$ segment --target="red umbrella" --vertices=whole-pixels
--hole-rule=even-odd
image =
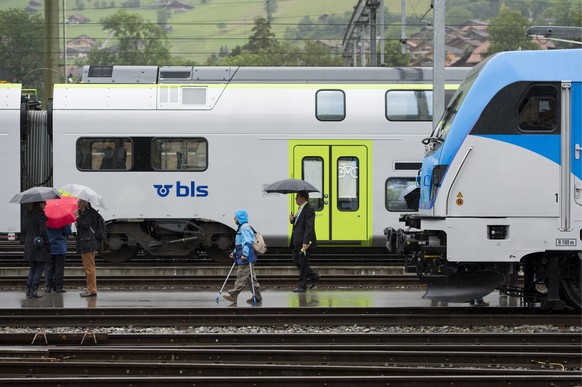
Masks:
[[[78,209],[77,198],[70,196],[62,196],[61,199],[47,200],[44,212],[48,219],[46,223],[47,227],[55,228],[59,228],[75,222],[76,218],[74,212]]]

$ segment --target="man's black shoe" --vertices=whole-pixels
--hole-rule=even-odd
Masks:
[[[310,286],[310,289],[313,289],[316,285],[320,279],[320,275],[318,274],[317,276],[312,279],[312,282]]]
[[[298,287],[294,289],[293,288],[293,292],[299,293],[303,293],[307,291],[306,290],[305,288],[300,288]]]

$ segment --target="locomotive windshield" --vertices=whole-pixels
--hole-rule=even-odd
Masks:
[[[493,56],[491,56],[475,66],[468,74],[451,99],[442,117],[429,138],[424,140],[425,145],[429,145],[426,150],[427,154],[432,152],[438,148],[446,138],[450,129],[451,125],[467,94],[474,82],[485,65]]]
[[[443,116],[434,130],[431,136],[437,140],[437,143],[442,143],[445,139],[449,131],[451,125],[462,103],[473,83],[476,77],[472,77],[464,81],[457,90],[446,109]]]

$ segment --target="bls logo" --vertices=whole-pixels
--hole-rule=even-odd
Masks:
[[[207,185],[198,185],[192,180],[189,185],[184,185],[177,181],[176,184],[176,197],[205,197],[209,194]],[[154,188],[156,189],[157,193],[160,197],[167,197],[172,190],[173,186],[172,184],[163,185],[153,184]]]

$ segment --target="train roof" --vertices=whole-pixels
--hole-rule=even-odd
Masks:
[[[469,77],[479,74],[482,79],[487,78],[486,82],[491,89],[494,89],[495,83],[503,86],[516,81],[539,81],[541,82],[571,80],[569,81],[578,81],[582,80],[582,49],[568,49],[566,50],[545,50],[513,51],[497,53],[473,68]]]
[[[127,84],[141,83],[145,84],[200,83],[223,83],[227,82],[240,83],[375,83],[381,82],[402,83],[422,83],[433,82],[433,72],[431,67],[281,67],[218,67],[182,66],[84,66],[82,76],[82,82],[100,84],[108,83]],[[471,68],[454,67],[456,68],[445,68],[445,81],[450,82],[462,82]]]

